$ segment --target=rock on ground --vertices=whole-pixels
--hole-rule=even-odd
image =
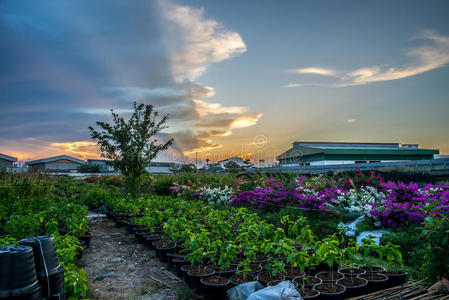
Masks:
[[[161,263],[157,258],[155,252],[138,243],[135,238],[122,227],[116,227],[114,222],[104,217],[96,217],[89,220],[92,237],[90,246],[85,252],[79,263],[89,277],[88,285],[90,292],[89,299],[140,299],[151,300],[176,299],[177,290],[183,285],[182,281],[171,272],[166,269],[166,264]]]

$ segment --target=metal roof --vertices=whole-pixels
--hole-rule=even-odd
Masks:
[[[17,158],[10,156],[0,153],[0,158],[6,160],[14,162],[18,161],[17,160]]]
[[[42,163],[46,163],[58,160],[64,159],[69,160],[76,163],[82,164],[86,163],[84,161],[70,156],[64,155],[59,155],[61,156],[56,156],[42,159],[38,160],[30,161],[25,164],[30,165]]]
[[[439,154],[439,150],[428,149],[406,148],[352,148],[348,147],[342,148],[321,148],[307,147],[297,146],[290,149],[277,157],[278,160],[285,159],[298,158],[313,155],[319,154],[328,155],[430,155]]]

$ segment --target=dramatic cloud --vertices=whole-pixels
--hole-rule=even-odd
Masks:
[[[412,58],[412,62],[401,67],[394,67],[384,68],[380,66],[376,66],[360,68],[346,73],[338,73],[330,70],[318,68],[311,68],[291,70],[294,74],[315,74],[335,76],[341,79],[337,82],[332,84],[317,84],[295,83],[288,84],[284,86],[288,88],[295,87],[310,86],[333,87],[344,87],[362,85],[374,82],[388,81],[402,79],[420,74],[443,67],[449,63],[449,37],[436,33],[438,32],[427,30],[416,36],[416,39],[427,41],[428,45],[415,48],[408,51],[408,56]]]
[[[222,25],[215,20],[206,18],[205,13],[203,9],[197,9],[186,6],[182,6],[169,2],[171,1],[158,1],[164,17],[166,21],[164,25],[165,36],[164,40],[167,48],[171,49],[169,57],[171,61],[173,76],[178,80],[182,80],[186,77],[194,80],[204,72],[209,64],[219,62],[243,53],[246,51],[246,46],[241,37],[238,33],[226,30]],[[181,38],[183,43],[179,44]]]
[[[99,155],[98,150],[97,144],[93,142],[87,141],[75,141],[77,142],[55,143],[51,143],[50,147],[51,146],[61,151],[82,159],[93,158],[91,157],[96,157]]]
[[[169,154],[174,151],[188,152],[194,149],[214,148],[222,146],[211,142],[210,138],[219,138],[232,134],[232,129],[254,125],[261,116],[243,107],[221,105],[219,99],[211,101],[215,94],[214,88],[197,82],[199,76],[205,72],[209,65],[240,55],[246,51],[246,46],[240,34],[228,30],[217,21],[206,17],[205,10],[179,5],[170,1],[137,1],[125,2],[118,0],[108,1],[108,5],[86,1],[63,2],[48,0],[24,4],[20,1],[4,0],[0,5],[0,48],[2,52],[0,59],[0,87],[2,95],[0,99],[0,141],[22,140],[22,147],[8,148],[16,152],[32,151],[23,139],[36,139],[45,150],[52,149],[58,154],[62,151],[79,157],[96,156],[95,145],[90,143],[87,127],[99,120],[108,121],[111,108],[122,114],[130,113],[133,101],[155,105],[157,111],[170,114],[170,133],[176,140],[177,147],[170,148]]]

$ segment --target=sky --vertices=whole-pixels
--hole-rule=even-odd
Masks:
[[[105,1],[77,0],[0,0],[0,152],[26,160],[64,154],[84,159],[99,157],[95,141],[91,140],[88,127],[98,121],[110,121],[110,109],[126,116],[132,109],[133,101],[154,105],[156,111],[169,114],[168,129],[158,136],[158,140],[175,139],[172,148],[158,157],[158,161],[181,161],[196,158],[217,161],[233,155],[269,161],[289,148],[294,141],[340,141],[418,143],[424,148],[440,149],[441,154],[449,154],[449,32],[449,1],[348,1],[184,0],[111,0]]]

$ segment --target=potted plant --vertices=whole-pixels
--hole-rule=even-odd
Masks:
[[[190,240],[190,246],[191,252],[185,256],[190,261],[193,268],[187,272],[188,282],[190,282],[191,287],[195,290],[201,295],[202,290],[202,286],[200,280],[204,277],[211,276],[216,272],[205,267],[204,262],[208,255],[207,250],[208,245],[211,243],[209,235],[211,233],[204,229],[200,231],[202,232],[192,234]]]
[[[316,277],[323,280],[323,278],[329,279],[329,281],[320,283],[315,286],[315,289],[320,292],[321,298],[326,299],[332,299],[336,300],[340,299],[344,299],[344,295],[347,289],[342,285],[336,283],[337,274],[342,275],[337,272],[334,272],[334,265],[337,264],[340,258],[340,248],[339,250],[340,243],[338,239],[334,236],[325,238],[321,241],[317,243],[316,250],[316,255],[320,262],[324,262],[328,266],[330,271],[322,273],[321,277],[319,272]]]
[[[385,288],[389,277],[382,273],[384,269],[373,264],[373,260],[370,256],[374,253],[378,255],[381,260],[384,254],[383,246],[374,244],[371,239],[364,239],[362,244],[363,254],[367,265],[360,267],[366,271],[366,273],[358,276],[367,280],[368,280],[367,290],[368,294]]]
[[[341,251],[341,263],[344,267],[338,270],[338,272],[344,275],[344,278],[337,280],[337,283],[342,285],[346,287],[346,297],[353,297],[361,295],[367,292],[366,288],[368,284],[367,280],[358,276],[366,273],[366,271],[355,267],[355,263],[357,259],[359,252],[359,244],[353,241],[349,243],[348,247]]]
[[[387,261],[387,268],[383,273],[388,276],[387,287],[391,287],[399,285],[404,284],[407,280],[408,273],[403,269],[404,267],[403,263],[402,254],[400,250],[398,245],[394,245],[388,242],[383,246],[384,256]]]

